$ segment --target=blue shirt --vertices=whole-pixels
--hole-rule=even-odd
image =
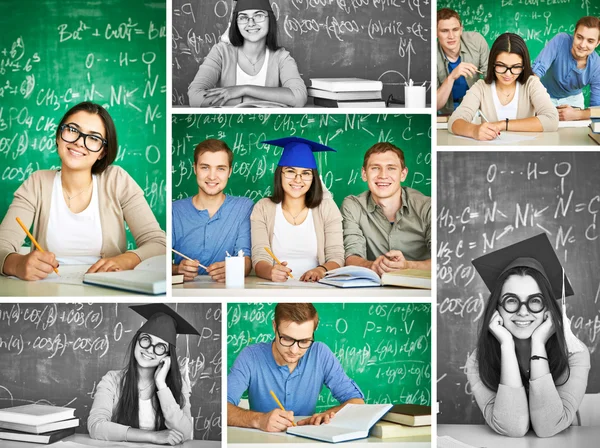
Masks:
[[[239,250],[243,250],[245,256],[251,256],[251,240],[250,217],[254,203],[251,199],[243,197],[236,197],[227,195],[224,202],[215,214],[210,219],[207,210],[199,210],[195,208],[190,197],[173,202],[172,207],[172,245],[174,249],[182,253],[206,266],[216,262],[225,261],[226,251],[235,256]],[[182,260],[181,256],[175,254],[174,261],[178,265]],[[199,274],[208,274],[203,268],[199,268]]]
[[[452,91],[452,96],[454,104],[455,109],[459,106],[468,89],[468,85],[466,80],[464,76],[460,76],[453,84]],[[456,62],[452,62],[448,61],[448,72],[450,73],[461,63],[461,59],[460,55]]]
[[[314,414],[319,394],[323,385],[327,386],[336,400],[343,403],[353,398],[364,398],[363,394],[355,382],[348,377],[337,359],[327,345],[316,341],[299,360],[297,366],[290,375],[288,365],[278,366],[272,352],[272,342],[254,344],[242,350],[235,361],[227,378],[228,390],[228,402],[237,406],[244,392],[248,390],[250,410],[266,413],[278,407],[268,391],[273,390],[285,409],[293,411],[295,416],[309,416]]]
[[[552,98],[558,99],[579,94],[584,86],[589,85],[591,89],[590,106],[600,106],[600,56],[595,52],[588,56],[586,67],[582,69],[577,69],[577,63],[571,53],[574,37],[566,33],[560,33],[551,39],[535,60],[532,67],[533,72],[538,76]]]

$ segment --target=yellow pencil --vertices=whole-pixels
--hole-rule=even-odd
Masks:
[[[270,393],[275,401],[276,401],[277,405],[279,406],[281,410],[286,411],[285,409],[281,403],[278,399],[274,392],[271,390],[270,389]],[[292,421],[293,426],[297,426],[295,422]]]
[[[179,255],[185,259],[195,262],[195,260],[194,260],[180,252],[174,249],[171,250],[176,254]],[[203,265],[199,263],[198,263],[200,267],[201,267],[206,270],[208,270],[208,268]]]
[[[264,248],[267,252],[273,259],[277,264],[282,264],[279,260],[274,254],[268,247],[264,247]],[[294,279],[293,275],[290,273],[288,274],[290,278]]]
[[[39,252],[43,253],[45,252],[38,243],[20,219],[19,217],[16,217],[16,220],[21,227],[29,238],[30,240]],[[54,272],[58,275],[60,276],[60,275],[57,268],[53,268]]]

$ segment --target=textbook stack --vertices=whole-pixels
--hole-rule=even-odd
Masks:
[[[45,444],[53,443],[74,434],[76,428],[79,424],[79,419],[74,417],[75,408],[58,407],[45,405],[31,404],[4,409],[0,409],[0,439]]]
[[[382,418],[373,428],[371,435],[382,439],[406,437],[431,436],[431,407],[427,406],[408,404],[402,404],[396,405],[386,414]]]
[[[600,111],[598,111],[598,116],[594,115],[594,112],[592,112],[591,122],[589,131],[588,132],[589,137],[593,140],[598,144],[600,145]]]
[[[308,89],[308,95],[313,98],[315,106],[346,108],[385,108],[386,104],[382,99],[383,82],[356,78],[314,78],[310,80],[311,85]]]

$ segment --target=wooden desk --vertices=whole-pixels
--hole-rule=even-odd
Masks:
[[[86,296],[119,296],[134,295],[146,297],[145,295],[109,288],[105,288],[88,285],[77,285],[43,282],[24,281],[0,276],[0,296],[27,296],[31,297],[50,296]],[[154,297],[162,297],[160,296],[151,296]]]
[[[448,435],[464,443],[470,444],[475,447],[496,448],[554,448],[587,447],[597,446],[600,442],[600,427],[596,426],[588,426],[584,427],[576,426],[572,426],[564,431],[553,437],[549,438],[538,438],[532,430],[524,438],[511,438],[499,435],[486,425],[471,425],[443,424],[437,426],[437,435],[440,436]]]
[[[506,145],[519,147],[524,146],[592,146],[598,148],[598,146],[588,135],[588,129],[583,127],[565,128],[559,128],[557,132],[543,132],[539,133],[527,132],[511,132],[511,134],[516,134],[536,137],[535,139]],[[461,138],[449,133],[447,130],[437,129],[437,146],[478,146],[488,148],[491,150],[497,150],[504,145],[500,144],[492,144],[470,139]]]
[[[431,440],[430,436],[409,437],[405,438],[383,439],[372,437],[366,439],[356,440],[348,442],[338,443],[334,445],[328,443],[306,438],[289,435],[276,435],[254,430],[248,430],[241,428],[227,427],[227,444],[228,448],[249,448],[248,445],[268,445],[269,448],[285,448],[292,444],[302,444],[304,448],[322,448],[326,446],[351,446],[354,448],[364,447],[383,448],[431,448]]]
[[[91,439],[88,434],[74,434],[54,444],[48,445],[52,447],[61,448],[62,444],[66,448],[81,446],[86,447],[116,447],[139,448],[164,448],[169,445],[159,445],[146,443],[122,442],[111,442]],[[182,448],[221,448],[221,441],[185,441],[187,442],[176,446]],[[39,444],[0,440],[0,446],[3,448],[39,448],[45,446]],[[64,442],[73,442],[71,443],[62,443]]]
[[[380,297],[400,297],[415,298],[422,297],[431,298],[431,290],[413,289],[408,289],[390,286],[365,288],[339,288],[333,287],[323,288],[305,287],[307,288],[259,285],[258,282],[266,282],[266,280],[253,276],[246,277],[244,289],[237,288],[229,289],[222,283],[210,281],[208,276],[198,276],[195,281],[172,286],[173,297],[196,297],[200,296],[221,297],[282,297],[305,297],[309,295],[319,297]]]

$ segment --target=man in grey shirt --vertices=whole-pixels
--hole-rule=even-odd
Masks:
[[[368,183],[369,190],[357,196],[349,196],[344,199],[341,210],[343,218],[345,261],[346,265],[355,265],[369,268],[381,275],[386,272],[402,269],[431,269],[431,198],[409,187],[402,187],[401,183],[406,179],[408,173],[403,151],[390,143],[377,143],[365,153],[362,170],[362,180]]]

